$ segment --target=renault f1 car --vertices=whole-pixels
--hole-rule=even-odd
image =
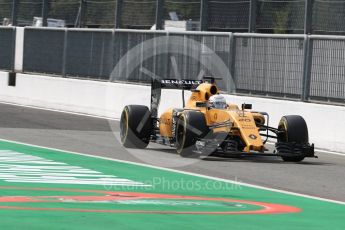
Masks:
[[[174,147],[182,157],[190,157],[210,155],[235,156],[249,155],[280,156],[284,161],[295,162],[300,162],[306,157],[314,157],[314,145],[309,143],[307,123],[300,115],[290,115],[282,117],[277,128],[269,127],[269,115],[264,112],[257,112],[252,110],[252,104],[242,104],[240,108],[234,104],[227,104],[223,107],[214,106],[210,100],[214,96],[219,94],[219,90],[215,83],[215,78],[207,78],[201,81],[185,80],[153,80],[151,88],[151,108],[141,105],[128,105],[124,107],[120,121],[120,135],[122,145],[128,148],[146,148],[149,142],[153,142]],[[183,108],[170,108],[158,117],[158,108],[161,96],[161,92],[163,88],[174,89],[182,89],[184,99],[184,90],[192,90],[189,100],[185,103],[183,98]],[[275,150],[270,152],[265,146],[268,138],[276,138]]]

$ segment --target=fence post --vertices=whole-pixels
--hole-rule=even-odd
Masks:
[[[303,45],[304,50],[303,53],[304,57],[303,72],[303,79],[302,98],[301,96],[302,101],[308,101],[310,90],[311,71],[312,63],[312,62],[313,42],[308,35],[305,35],[304,42],[304,47]]]
[[[42,0],[42,25],[43,27],[47,27],[48,23],[47,21],[49,9],[49,0]]]
[[[237,89],[236,84],[235,72],[236,64],[235,66],[236,58],[236,38],[235,33],[232,33],[230,39],[230,74],[234,84],[234,86],[230,86],[229,89],[230,91],[232,87],[233,90],[235,91],[231,93],[235,93]],[[230,81],[231,83],[231,78]]]
[[[84,0],[80,0],[79,11],[79,16],[78,23],[77,27],[81,28],[85,26],[85,18],[86,6],[87,8],[86,3],[86,1]]]
[[[16,39],[16,29],[18,28],[13,28],[12,33],[12,45],[13,49],[12,47],[11,58],[11,71],[14,72],[16,71],[15,64],[15,55]]]
[[[115,26],[116,30],[117,28],[121,28],[121,22],[122,12],[123,4],[123,0],[117,0],[116,2],[115,17]]]
[[[63,53],[62,68],[62,72],[61,70],[62,77],[66,77],[66,71],[67,55],[68,39],[68,30],[66,27],[64,35],[64,42]]]
[[[164,28],[164,0],[156,0],[156,13],[155,18],[156,30],[163,30]]]
[[[312,32],[312,22],[313,8],[314,0],[305,0],[305,8],[304,25],[304,34],[311,34]]]
[[[11,20],[12,22],[12,26],[17,26],[17,22],[18,10],[18,6],[19,0],[13,0],[12,11],[12,16]]]
[[[259,0],[250,0],[250,6],[249,23],[248,32],[251,33],[255,33],[256,31],[256,26],[257,10],[257,1]]]
[[[201,0],[200,15],[200,30],[203,31],[207,31],[208,29],[208,0]]]

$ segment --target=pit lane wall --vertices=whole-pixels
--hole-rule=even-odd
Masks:
[[[57,110],[81,113],[112,118],[119,118],[123,107],[128,104],[141,104],[149,106],[150,100],[150,89],[148,86],[140,85],[113,83],[74,79],[26,74],[17,74],[16,81],[16,86],[8,86],[8,72],[0,72],[0,101]],[[328,150],[340,152],[345,152],[345,107],[328,105],[271,99],[250,97],[231,95],[225,95],[228,102],[237,104],[248,103],[253,104],[253,110],[260,111],[264,111],[270,113],[270,125],[276,127],[280,119],[283,115],[289,115],[296,114],[301,115],[306,119],[309,129],[310,141],[315,143],[316,147]],[[162,111],[169,107],[182,107],[182,97],[180,91],[170,90],[163,90],[160,111]]]

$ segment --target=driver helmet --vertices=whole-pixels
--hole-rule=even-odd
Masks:
[[[225,98],[221,95],[214,95],[210,97],[209,102],[211,108],[221,109],[225,109],[227,108],[227,104]]]

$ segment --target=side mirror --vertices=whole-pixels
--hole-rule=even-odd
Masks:
[[[244,104],[246,103],[242,104],[242,110],[248,109],[249,110],[253,109],[252,108],[252,104]]]

